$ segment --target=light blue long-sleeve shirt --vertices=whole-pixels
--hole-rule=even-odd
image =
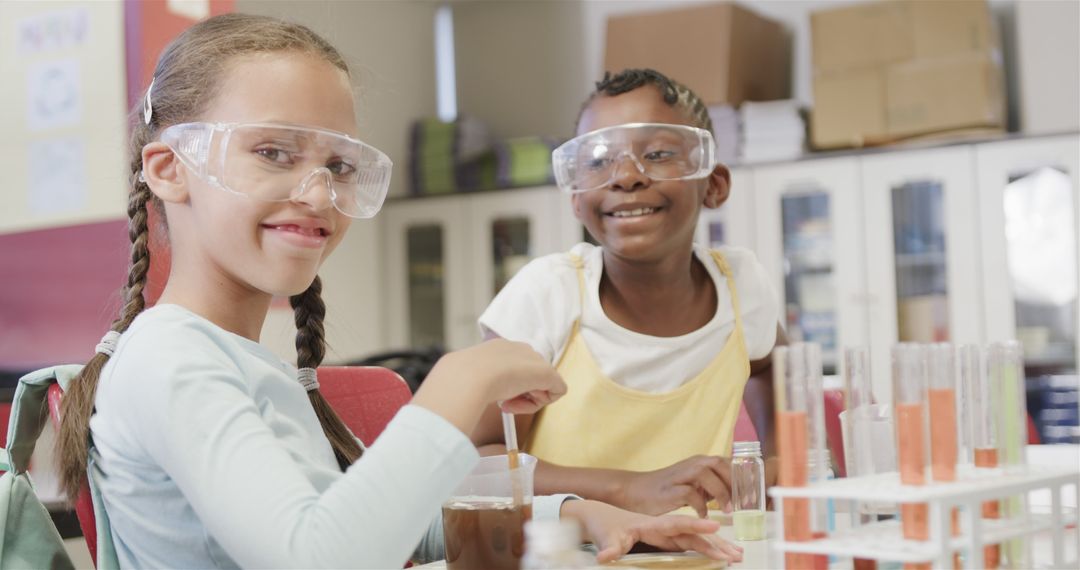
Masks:
[[[303,388],[296,381],[296,369],[256,342],[228,332],[177,305],[159,305],[141,314],[123,336],[101,376],[91,430],[102,474],[98,482],[122,567],[230,568],[235,567],[335,567],[400,568],[409,557],[424,561],[443,557],[440,506],[479,459],[468,438],[438,415],[417,406],[405,406],[358,462],[342,474]],[[535,518],[557,517],[564,496],[535,498]]]

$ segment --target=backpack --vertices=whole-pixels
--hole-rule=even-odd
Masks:
[[[56,381],[56,372],[68,372],[64,367],[58,367],[45,374],[32,373],[21,379],[15,393],[11,414],[6,449],[0,448],[0,469],[6,471],[0,478],[0,570],[33,568],[74,569],[73,564],[65,549],[64,544],[47,510],[37,498],[27,470],[36,442],[48,420],[46,397],[49,385]]]

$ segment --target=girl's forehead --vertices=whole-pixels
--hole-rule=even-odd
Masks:
[[[357,129],[353,94],[347,73],[320,57],[302,53],[283,53],[277,52],[238,57],[223,69],[214,98],[205,111],[203,121],[228,123],[286,123],[330,130],[357,136]]]
[[[583,111],[578,126],[577,135],[608,127],[629,123],[662,123],[694,126],[684,111],[665,102],[659,89],[652,85],[647,85],[615,96],[600,94],[593,98]]]

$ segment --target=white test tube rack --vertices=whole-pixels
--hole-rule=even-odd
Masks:
[[[772,487],[769,492],[776,510],[776,539],[772,548],[782,553],[805,553],[909,563],[930,562],[934,568],[953,568],[953,552],[965,551],[966,559],[965,568],[984,568],[983,547],[1047,531],[1052,532],[1053,568],[1078,568],[1076,559],[1066,564],[1064,545],[1066,527],[1077,524],[1076,510],[1066,513],[1062,507],[1062,489],[1071,485],[1080,497],[1080,471],[1036,466],[1020,466],[1007,468],[976,468],[970,465],[957,465],[957,482],[931,482],[928,469],[927,484],[922,486],[904,485],[896,472],[815,482],[805,487]],[[839,506],[841,501],[848,501],[849,512],[855,513],[857,503],[927,503],[929,519],[929,540],[923,541],[903,539],[900,519],[866,523],[844,530],[830,533],[827,537],[804,542],[784,541],[783,498],[832,499]],[[1008,518],[1003,511],[1001,519],[983,519],[981,506],[984,501],[1001,500],[1043,489],[1049,490],[1051,497],[1050,513],[1028,513]],[[955,507],[961,507],[961,533],[953,537],[949,513]]]

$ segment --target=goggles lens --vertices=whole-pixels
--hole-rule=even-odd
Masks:
[[[624,161],[628,161],[642,174],[654,180],[676,180],[706,177],[716,167],[715,144],[712,134],[703,129],[682,125],[638,123],[614,126],[584,134],[565,143],[553,152],[553,166],[557,183],[563,189],[571,193],[582,192],[607,186],[616,176]]]
[[[371,218],[381,208],[388,190],[392,166],[390,159],[381,151],[347,135],[325,130],[272,124],[234,124],[186,123],[167,127],[160,139],[174,149],[184,163],[206,181],[234,193],[265,201],[285,201],[297,198],[314,184],[321,182],[327,186],[335,208],[348,216],[356,218]]]

